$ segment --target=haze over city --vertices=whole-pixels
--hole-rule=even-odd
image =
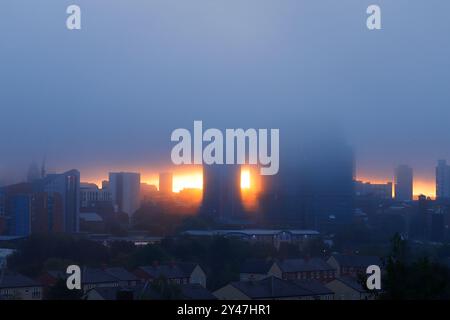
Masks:
[[[168,316],[209,318],[237,315],[270,318],[285,310],[287,318],[310,304],[306,301],[359,300],[450,300],[450,19],[450,1],[435,0],[114,0],[1,0],[0,13],[0,317],[5,311],[3,300],[146,300],[146,312]],[[344,304],[343,311],[364,316],[353,305]],[[401,307],[403,312],[415,308],[416,303]],[[126,316],[136,307],[119,309]],[[334,313],[340,308],[315,308]],[[385,311],[376,307],[382,319]],[[14,315],[22,308],[13,306]]]
[[[41,162],[46,156],[49,169],[58,172],[73,168],[80,169],[83,181],[102,181],[110,170],[141,171],[144,181],[154,182],[157,173],[170,165],[170,134],[175,128],[190,127],[194,120],[202,120],[207,127],[228,128],[280,128],[281,147],[280,158],[291,158],[298,140],[308,140],[311,134],[330,127],[340,132],[354,149],[356,160],[356,178],[367,181],[392,181],[394,167],[404,162],[414,168],[414,194],[434,195],[434,169],[438,159],[450,159],[450,128],[446,122],[450,115],[450,95],[447,89],[448,73],[445,68],[450,50],[445,23],[450,4],[440,1],[413,3],[406,1],[379,1],[383,8],[383,31],[373,34],[359,26],[364,19],[364,9],[370,1],[237,1],[219,2],[203,1],[151,1],[130,6],[126,1],[81,1],[84,12],[83,29],[76,34],[55,26],[63,21],[67,1],[30,3],[26,1],[4,1],[0,24],[4,43],[1,54],[4,61],[0,81],[3,90],[0,95],[3,122],[0,128],[1,159],[0,178],[9,182],[23,180],[31,161]]]

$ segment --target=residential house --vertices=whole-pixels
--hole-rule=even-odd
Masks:
[[[91,289],[99,287],[119,287],[119,283],[123,281],[108,273],[104,270],[100,269],[84,267],[81,271],[82,271],[81,282],[82,291],[85,293]],[[44,287],[48,288],[55,285],[60,279],[65,280],[67,279],[68,275],[64,272],[56,270],[45,271],[39,278],[39,281]]]
[[[326,284],[327,288],[334,292],[335,296],[335,299],[340,300],[366,300],[373,299],[373,295],[359,282],[357,278],[349,276],[343,276],[335,279]]]
[[[327,260],[327,263],[337,270],[336,275],[337,277],[346,276],[350,276],[357,277],[358,275],[365,274],[367,269],[370,265],[376,265],[382,268],[382,263],[381,259],[375,256],[344,255],[339,254],[333,255]]]
[[[328,282],[336,277],[336,269],[330,265],[322,259],[318,258],[308,258],[304,259],[288,259],[279,261],[278,264],[282,272],[282,279],[289,280],[304,280],[308,279],[313,280],[318,280],[322,282]]]
[[[155,291],[152,287],[147,284],[141,284],[131,287],[98,287],[88,290],[82,299],[89,300],[159,300],[163,299],[161,295]],[[183,285],[179,285],[180,300],[216,300],[217,298],[205,288],[199,284],[185,284]]]
[[[334,293],[322,286],[317,280],[315,284],[303,284],[302,282],[298,282],[287,280],[283,280],[273,276],[257,281],[244,281],[232,282],[213,293],[219,300],[303,300],[332,299]]]
[[[206,288],[206,274],[202,267],[198,264],[194,263],[185,262],[181,263],[177,263],[177,266],[187,275],[189,275],[189,279],[188,283],[191,284],[198,284],[202,286],[204,288]]]
[[[292,282],[298,286],[312,293],[311,296],[312,296],[314,300],[334,300],[334,292],[325,286],[325,284],[317,280],[309,280],[306,279],[302,280],[293,280]]]
[[[0,272],[0,300],[42,300],[43,296],[43,289],[41,285],[35,281],[29,278],[18,273],[13,272],[9,271]]]
[[[140,280],[136,275],[121,267],[114,267],[110,268],[105,268],[104,271],[111,276],[112,276],[118,280],[120,288],[121,287],[132,287],[137,285],[140,281]]]
[[[143,290],[144,286],[142,285],[131,287],[96,287],[89,290],[86,293],[83,297],[84,300],[140,300]],[[155,299],[160,299],[159,295],[155,294]]]
[[[172,264],[167,264],[148,266],[142,266],[137,268],[134,272],[137,277],[144,281],[152,281],[162,277],[175,284],[190,284],[197,283],[206,288],[206,275],[202,268],[198,264],[186,263],[170,263]]]
[[[12,255],[15,251],[14,249],[4,248],[0,248],[0,269],[2,268],[6,268],[7,266],[7,261],[8,257]]]
[[[281,279],[282,275],[282,272],[278,264],[273,260],[254,259],[250,259],[245,261],[241,266],[240,271],[240,281],[254,281],[261,280],[270,276],[275,276]]]
[[[192,284],[188,284],[182,285],[180,287],[181,295],[181,299],[184,300],[216,300],[217,298],[213,294],[200,284],[196,283]]]

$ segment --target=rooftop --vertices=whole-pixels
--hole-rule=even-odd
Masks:
[[[121,281],[135,281],[139,279],[135,276],[135,275],[124,268],[120,267],[113,267],[111,268],[106,268],[104,271],[108,274]]]
[[[332,255],[341,266],[356,267],[366,267],[370,265],[377,265],[381,266],[382,262],[380,258],[375,256],[367,256],[353,255],[349,255],[335,254],[337,255]]]
[[[220,236],[237,235],[254,236],[252,235],[259,236],[272,236],[285,233],[287,234],[304,236],[305,235],[319,235],[319,232],[314,230],[303,230],[297,229],[293,230],[273,229],[219,229],[215,230],[187,230],[182,233],[186,235],[197,236]]]
[[[309,259],[288,259],[279,261],[278,264],[283,272],[297,272],[318,271],[331,271],[335,269],[322,259],[318,258],[311,258]]]
[[[343,276],[335,279],[337,280],[335,281],[339,281],[343,283],[349,287],[361,293],[363,293],[367,292],[367,291],[358,280],[358,279],[355,278],[350,276]]]
[[[216,300],[217,298],[210,292],[199,284],[186,284],[180,286],[181,292],[182,297],[185,299],[192,300]]]
[[[269,277],[259,281],[246,281],[232,282],[230,285],[234,287],[243,293],[247,296],[253,299],[262,299],[266,298],[270,299],[275,298],[284,298],[304,296],[309,296],[313,294],[310,291],[303,288],[290,281],[282,280],[278,278],[274,277]]]
[[[249,259],[251,260],[247,260],[241,265],[240,272],[241,273],[248,273],[265,274],[268,272],[274,263],[274,261],[273,260],[253,259]]]
[[[191,274],[186,273],[184,269],[181,267],[175,264],[171,265],[167,265],[147,266],[142,266],[138,268],[146,273],[152,278],[156,278],[163,277],[167,279],[182,278],[190,277],[188,276]]]
[[[41,285],[40,284],[33,280],[25,276],[15,272],[8,271],[4,273],[2,277],[0,275],[0,288],[10,288],[31,287],[38,287]]]

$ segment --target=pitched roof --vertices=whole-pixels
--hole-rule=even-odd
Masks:
[[[117,287],[97,287],[90,289],[88,293],[91,292],[95,292],[101,297],[105,300],[116,300],[117,298],[117,294],[121,288]]]
[[[13,272],[8,271],[3,274],[3,277],[0,276],[0,288],[10,288],[31,287],[40,287],[41,285],[35,281],[25,276],[15,272]]]
[[[61,279],[65,280],[68,276],[66,273],[58,270],[50,270],[46,273],[55,279]]]
[[[83,267],[85,268],[81,268],[82,278],[81,280],[82,284],[106,283],[110,283],[117,282],[121,279],[101,269],[95,268]],[[50,270],[46,272],[51,276],[56,279],[61,279],[65,280],[69,276],[65,272],[58,270]],[[120,271],[116,271],[116,273],[118,276]],[[123,269],[121,268],[109,268],[112,269]],[[127,272],[124,268],[123,271]],[[122,276],[126,276],[123,273]],[[130,281],[125,279],[124,281]]]
[[[292,282],[280,279],[272,276],[262,280],[256,281],[246,281],[232,282],[230,285],[234,287],[243,293],[247,296],[253,299],[274,298],[290,297],[309,296],[311,295],[311,292],[296,285]]]
[[[160,265],[156,266],[143,266],[138,268],[142,270],[145,272],[152,278],[156,278],[163,277],[168,279],[181,278],[185,278],[190,276],[190,274],[186,274],[178,265]]]
[[[89,268],[85,268],[83,269],[82,270],[82,281],[80,281],[84,284],[103,283],[108,283],[117,282],[117,278],[109,274],[101,269]]]
[[[379,257],[373,256],[369,256],[349,255],[343,255],[339,254],[335,255],[332,255],[341,266],[352,267],[366,267],[370,265],[378,265],[380,266],[382,261]]]
[[[350,276],[342,276],[338,278],[336,278],[336,280],[341,282],[348,286],[349,287],[361,293],[363,293],[367,292],[367,291],[358,280],[358,279],[355,278]]]
[[[118,294],[121,292],[127,292],[131,293],[133,300],[139,300],[143,298],[147,300],[150,299],[160,300],[161,296],[148,286],[141,284],[141,285],[130,287],[96,287],[89,290],[88,292],[92,292],[94,291],[105,300],[118,300]]]
[[[183,262],[175,264],[188,276],[190,276],[196,267],[199,266],[197,263]]]
[[[277,262],[283,272],[298,272],[319,271],[330,271],[335,269],[322,259],[318,258],[312,258],[310,259],[288,259]]]
[[[293,280],[293,284],[294,283],[302,288],[311,292],[312,294],[317,295],[327,295],[334,294],[334,292],[332,291],[323,284],[320,281],[311,279],[312,280],[303,279],[301,280]]]
[[[186,284],[180,286],[181,291],[181,295],[182,295],[184,299],[193,300],[216,300],[217,298],[210,292],[199,284]]]
[[[108,274],[121,281],[134,281],[138,280],[138,277],[137,277],[132,273],[128,271],[124,268],[120,267],[113,267],[111,268],[106,268],[104,271]]]
[[[262,274],[266,274],[270,269],[274,263],[275,262],[271,260],[255,259],[250,259],[248,260],[247,260],[242,264],[240,269],[240,273],[249,273]]]

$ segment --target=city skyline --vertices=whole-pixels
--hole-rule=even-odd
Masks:
[[[80,169],[82,182],[90,183],[94,183],[101,187],[103,181],[108,179],[109,172],[116,171],[140,172],[141,176],[141,182],[157,186],[159,186],[158,177],[160,173],[165,171],[173,173],[173,192],[178,192],[185,188],[193,188],[202,189],[202,169],[200,165],[190,165],[188,166],[164,166],[161,170],[155,169],[146,169],[140,166],[131,166],[111,167],[114,169],[105,168],[85,171]],[[417,174],[414,167],[413,194],[416,197],[421,194],[434,198],[436,195],[436,184],[435,169],[438,159],[435,166],[430,169],[430,176],[424,177]],[[395,171],[393,166],[391,174],[385,173],[378,175],[366,175],[357,171],[356,170],[355,181],[375,183],[381,183],[394,182]],[[64,171],[64,169],[54,169],[50,168],[50,172]],[[26,178],[21,178],[15,182],[20,182]],[[252,177],[256,173],[252,173]]]
[[[103,0],[82,3],[82,8],[88,13],[82,30],[71,32],[64,27],[66,5],[56,5],[51,1],[27,4],[27,10],[21,10],[20,1],[7,0],[4,11],[12,13],[0,19],[0,28],[8,44],[1,54],[6,62],[0,80],[2,87],[9,88],[1,94],[2,115],[6,120],[0,129],[1,153],[0,176],[21,177],[32,159],[40,160],[45,153],[57,171],[76,167],[90,180],[103,178],[107,170],[159,171],[170,162],[170,134],[174,129],[189,127],[194,120],[202,120],[208,128],[280,128],[280,158],[291,158],[292,145],[317,130],[327,129],[333,134],[342,133],[356,150],[357,178],[372,181],[392,179],[394,166],[406,162],[415,169],[416,193],[433,193],[434,167],[438,159],[450,159],[448,119],[450,100],[446,84],[448,76],[446,70],[450,49],[444,24],[449,3],[439,3],[439,7],[419,3],[411,7],[406,0],[381,2],[385,13],[384,28],[378,32],[367,31],[365,5],[357,1],[339,2],[327,0],[323,3],[288,1],[269,1],[264,5],[255,0],[212,3],[202,0],[192,3],[167,3],[161,0],[141,4],[113,3]],[[348,52],[354,53],[354,58],[348,59]],[[35,12],[41,12],[46,18],[42,19]]]
[[[72,0],[2,0],[0,18],[0,305],[3,300],[151,300],[167,314],[179,317],[277,316],[279,309],[275,300],[292,300],[297,312],[307,300],[450,300],[450,43],[450,1],[330,0],[154,0],[150,1]],[[175,310],[162,300],[174,300]],[[134,310],[122,308],[124,314]]]

